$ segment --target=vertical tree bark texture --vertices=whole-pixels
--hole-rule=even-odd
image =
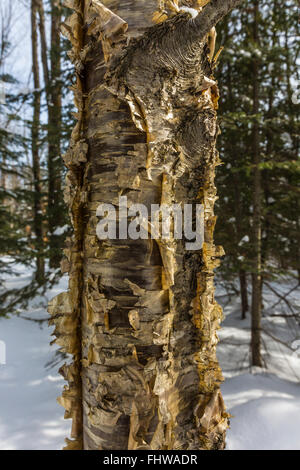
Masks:
[[[31,144],[32,158],[33,180],[34,191],[33,212],[33,217],[34,229],[36,238],[35,243],[35,248],[37,252],[36,265],[36,279],[39,283],[43,283],[44,277],[43,239],[42,212],[41,198],[42,196],[39,153],[39,146],[38,142],[39,138],[40,116],[40,84],[38,58],[37,17],[37,5],[36,0],[32,0],[31,5],[31,28],[32,50],[33,78],[34,83],[33,104],[33,118],[31,132]]]
[[[262,245],[261,234],[261,170],[259,167],[261,160],[259,145],[259,125],[256,117],[253,126],[253,217],[253,246],[254,254],[252,280],[252,301],[251,314],[252,318],[251,333],[252,365],[262,367],[261,352],[261,320],[262,298],[262,289],[261,280],[262,268],[261,264],[262,260],[261,243]],[[254,56],[253,65],[253,114],[256,115],[259,113],[259,89],[258,66],[258,59]],[[256,45],[259,39],[258,34],[258,21],[259,9],[258,0],[254,0],[254,7],[253,39]]]
[[[67,1],[75,12],[63,27],[73,45],[71,55],[77,71],[77,84],[74,88],[79,118],[65,160],[68,169],[66,198],[70,207],[74,228],[74,236],[65,252],[68,259],[63,266],[70,271],[70,290],[52,300],[49,307],[57,339],[63,350],[74,355],[74,365],[62,367],[62,372],[69,383],[59,401],[66,409],[66,417],[73,418],[72,441],[68,441],[67,449],[224,449],[228,418],[220,391],[222,375],[216,356],[217,334],[222,315],[221,307],[214,300],[213,271],[224,251],[213,243],[215,190],[214,180],[215,168],[220,162],[215,146],[218,132],[216,117],[218,90],[212,76],[212,66],[208,58],[207,33],[238,1],[213,1],[194,19],[187,13],[181,13],[153,26],[152,19],[157,6],[154,0],[138,0]],[[150,204],[203,204],[205,208],[205,241],[202,251],[186,251],[184,240],[99,240],[96,235],[96,209],[102,203],[113,203],[118,211],[119,195],[127,195],[128,203],[142,203],[150,209]]]

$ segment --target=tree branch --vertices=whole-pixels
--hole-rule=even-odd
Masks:
[[[207,4],[201,13],[194,19],[193,24],[194,33],[199,39],[199,34],[203,38],[214,26],[234,8],[238,6],[244,0],[211,0],[209,4]]]

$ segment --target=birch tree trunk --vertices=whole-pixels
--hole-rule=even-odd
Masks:
[[[215,168],[220,162],[215,145],[218,132],[216,117],[218,89],[213,79],[207,39],[210,30],[238,1],[214,0],[193,19],[189,13],[167,14],[157,11],[157,0],[70,1],[66,3],[76,11],[63,26],[73,45],[71,56],[76,67],[77,83],[74,87],[79,122],[73,132],[69,150],[63,159],[68,167],[66,199],[70,207],[75,236],[69,241],[63,266],[70,274],[69,291],[53,299],[49,307],[58,343],[64,351],[74,355],[74,363],[60,370],[69,383],[59,400],[66,410],[65,417],[73,419],[72,440],[68,440],[67,449],[107,450],[126,449],[224,449],[228,417],[220,391],[222,375],[216,356],[217,332],[222,316],[221,308],[214,300],[213,271],[224,251],[213,243],[213,233],[215,224],[214,207],[216,192],[214,182]],[[99,240],[96,235],[96,209],[102,203],[113,203],[118,211],[119,195],[127,196],[128,204],[141,203],[150,209],[151,204],[203,204],[205,208],[205,240],[202,251],[185,251],[185,240]]]

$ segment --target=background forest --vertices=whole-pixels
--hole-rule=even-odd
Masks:
[[[281,441],[282,447],[292,445],[293,415],[300,412],[300,394],[295,384],[300,378],[300,210],[299,119],[300,97],[299,54],[299,14],[296,0],[247,0],[219,25],[216,51],[220,52],[215,71],[220,90],[219,113],[220,135],[217,143],[223,165],[218,167],[216,179],[218,194],[215,239],[217,245],[222,245],[226,253],[216,274],[217,296],[226,316],[219,349],[220,361],[226,377],[231,378],[224,386],[224,394],[231,407],[239,408],[239,417],[229,441],[231,448],[249,448],[261,445],[261,439],[250,432],[240,441],[250,414],[264,434],[275,427],[271,417],[280,403],[285,416],[278,426],[283,431],[272,436],[272,443]],[[71,233],[69,217],[64,201],[65,169],[61,156],[65,153],[74,123],[74,107],[71,89],[74,78],[73,67],[68,56],[69,44],[60,33],[60,24],[68,13],[59,0],[1,0],[0,10],[0,339],[23,336],[20,330],[44,349],[47,345],[46,306],[48,298],[60,291],[65,279],[62,274],[66,271],[63,250]],[[57,392],[56,368],[61,359],[59,353],[47,350],[40,358],[40,368],[47,364],[42,392],[47,394],[48,384],[56,384],[52,396]],[[59,446],[66,425],[59,422],[53,425],[54,435],[50,424],[40,448]],[[0,448],[30,446],[29,439],[21,438],[0,442]],[[256,389],[261,391],[243,402],[237,400],[238,393]],[[260,414],[259,399],[271,396],[265,417]],[[51,418],[52,408],[46,404],[46,417]],[[290,427],[285,441],[283,435],[289,421]],[[20,318],[31,318],[20,325],[16,319]],[[291,399],[281,403],[283,395],[289,395]],[[299,447],[299,430],[294,442]],[[256,404],[244,406],[253,399]]]

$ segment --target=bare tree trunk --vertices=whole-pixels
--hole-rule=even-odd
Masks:
[[[15,6],[14,1],[12,0],[10,2],[2,3],[0,7],[0,74],[4,73],[4,68],[6,60],[9,56],[11,52],[10,48],[8,46],[10,43],[10,37],[12,32],[13,18],[13,13]]]
[[[50,82],[48,62],[48,52],[46,35],[45,26],[45,15],[44,11],[43,0],[37,0],[38,7],[39,21],[39,27],[41,42],[41,58],[43,70],[44,81],[46,89],[46,96],[48,107],[49,105],[49,94]]]
[[[68,259],[64,264],[70,275],[69,291],[53,299],[49,307],[58,343],[63,350],[74,355],[74,365],[62,367],[62,373],[69,383],[60,399],[68,417],[73,418],[72,441],[68,441],[67,449],[224,449],[228,418],[219,387],[223,377],[216,357],[217,331],[223,314],[214,298],[213,271],[224,251],[213,243],[215,190],[214,175],[219,159],[215,146],[218,132],[216,117],[218,90],[212,79],[212,67],[208,58],[207,33],[238,1],[215,1],[193,20],[188,13],[180,13],[154,26],[151,20],[156,8],[155,0],[105,1],[106,9],[101,2],[94,1],[67,1],[76,11],[64,27],[73,45],[72,55],[77,71],[75,94],[79,117],[65,159],[68,169],[66,198],[69,204],[74,227],[74,236],[65,252]],[[186,251],[185,240],[140,240],[125,239],[100,241],[96,235],[96,210],[101,203],[112,203],[120,216],[119,195],[127,196],[129,205],[138,203],[150,208],[151,204],[203,204],[205,209],[205,240],[202,250]],[[155,19],[167,19],[157,11]]]
[[[243,227],[243,212],[241,196],[241,178],[239,173],[232,172],[232,177],[234,192],[235,231],[235,236],[231,243],[239,249],[239,244],[244,234]],[[240,265],[238,272],[240,285],[241,310],[241,319],[246,319],[246,314],[249,309],[247,287],[247,274],[242,265],[243,261]],[[235,103],[233,94],[232,71],[230,60],[228,60],[227,67],[227,80],[226,80],[230,103],[231,103],[231,112],[235,111]],[[231,139],[230,143],[226,143],[229,148],[229,153],[233,155],[239,153],[240,151],[239,147],[234,139]],[[229,32],[227,25],[226,30],[225,44],[228,39]],[[244,258],[244,252],[238,253],[238,255],[242,254]]]
[[[48,154],[48,164],[49,178],[48,193],[49,215],[48,219],[49,223],[50,237],[50,266],[54,267],[58,267],[61,259],[61,254],[55,233],[55,229],[63,225],[64,218],[63,213],[62,186],[62,178],[63,168],[62,159],[60,158],[61,152],[62,102],[61,69],[60,31],[61,19],[61,0],[51,0],[51,38],[50,61],[51,78],[49,115],[48,128],[49,149]]]
[[[246,273],[242,268],[239,272],[240,287],[241,299],[242,313],[241,317],[242,319],[246,319],[246,314],[249,309],[248,301],[247,284],[247,280]]]
[[[256,117],[253,126],[253,164],[254,168],[253,173],[253,250],[254,254],[252,278],[252,308],[251,312],[252,318],[252,323],[251,330],[252,336],[251,340],[252,356],[252,365],[262,367],[261,354],[261,320],[262,298],[261,273],[261,172],[259,165],[261,161],[259,143],[259,126]],[[254,56],[253,65],[253,114],[257,115],[259,111],[259,89],[258,66],[258,59]],[[253,35],[254,43],[258,45],[258,17],[259,11],[258,0],[254,0],[254,16]]]
[[[237,175],[233,175],[233,179],[235,190],[235,209],[236,231],[237,236],[236,241],[237,246],[239,246],[239,243],[243,236],[242,223],[243,216],[241,199],[240,184],[239,178]],[[241,265],[238,273],[240,284],[241,308],[242,308],[241,319],[246,319],[246,314],[249,309],[248,301],[247,282],[247,275],[245,271]]]
[[[2,157],[1,178],[1,188],[4,190],[6,190],[6,173],[5,169],[6,165],[6,159],[4,154]]]
[[[43,0],[38,0],[39,20],[41,43],[41,52],[46,93],[48,113],[48,224],[50,244],[50,266],[55,267],[59,266],[61,255],[55,233],[56,228],[63,224],[62,202],[61,198],[62,162],[60,158],[61,134],[62,117],[61,116],[61,62],[60,39],[61,7],[61,2],[58,0],[51,0],[51,35],[50,58],[50,71],[48,64],[48,51],[45,30],[45,20]]]
[[[31,5],[31,23],[32,45],[32,62],[33,70],[34,90],[33,117],[31,133],[32,149],[33,186],[34,192],[34,205],[33,209],[34,215],[34,229],[36,238],[35,243],[35,248],[37,251],[37,258],[36,262],[37,266],[36,273],[36,280],[40,283],[42,283],[44,279],[44,268],[43,245],[42,206],[41,202],[42,194],[39,155],[39,137],[40,115],[40,84],[38,58],[38,43],[36,18],[37,14],[37,5],[36,0],[32,0]]]
[[[0,75],[4,74],[5,70],[5,63],[10,53],[10,52],[7,46],[10,42],[11,31],[12,25],[12,12],[14,7],[13,2],[9,2],[0,6],[0,44]],[[1,171],[1,189],[6,190],[7,188],[7,178],[6,167],[7,163],[5,154],[2,154]],[[2,93],[5,94],[5,90],[2,90],[2,84],[0,84],[0,106],[1,104]],[[2,202],[5,203],[5,198]],[[4,98],[5,101],[5,95]]]

